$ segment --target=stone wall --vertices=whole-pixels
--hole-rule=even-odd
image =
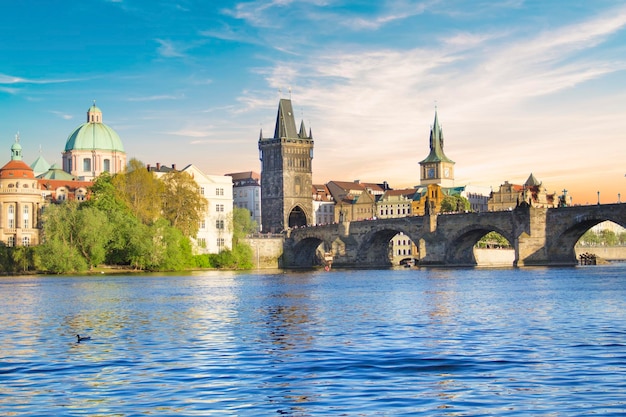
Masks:
[[[270,237],[264,237],[246,238],[242,240],[252,248],[253,256],[253,263],[256,269],[274,269],[282,267],[281,260],[283,253],[284,238],[274,236]]]
[[[626,260],[626,246],[616,246],[604,247],[600,246],[592,247],[588,247],[576,246],[575,249],[577,260],[581,254],[585,253],[589,253],[594,254],[599,257],[606,260],[613,261],[622,260]]]

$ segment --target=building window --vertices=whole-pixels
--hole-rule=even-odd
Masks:
[[[203,219],[200,223],[200,227],[201,229],[205,229],[206,227],[206,221],[204,220]]]
[[[9,205],[8,208],[8,214],[7,218],[8,222],[8,228],[11,229],[15,228],[15,208],[13,205]]]
[[[197,241],[198,246],[202,248],[206,248],[206,239],[204,238],[198,238]]]
[[[7,241],[7,245],[8,247],[12,247],[15,246],[15,237],[13,236],[8,236]]]
[[[216,220],[216,228],[219,229],[224,229],[224,220]]]
[[[84,172],[88,172],[91,171],[91,159],[89,158],[84,158],[83,161],[83,170]]]
[[[217,188],[216,191],[216,195],[219,196],[223,196],[224,194],[224,189],[222,188]]]
[[[103,171],[106,172],[110,172],[110,160],[108,159],[104,159],[103,164]]]
[[[30,246],[30,237],[28,236],[24,236],[22,239],[22,246],[26,247]]]
[[[24,229],[28,229],[29,227],[29,207],[26,205],[24,205],[23,208],[23,227]]]
[[[224,212],[224,204],[216,204],[216,212]]]
[[[200,187],[200,194],[203,195],[205,194],[205,190],[204,187]]]
[[[225,239],[223,238],[218,238],[217,241],[217,245],[220,249],[221,248],[225,246]]]

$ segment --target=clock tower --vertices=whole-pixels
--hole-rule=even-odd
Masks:
[[[437,112],[435,109],[435,116],[433,125],[430,132],[430,152],[427,158],[420,162],[420,185],[424,185],[437,184],[445,188],[450,188],[454,186],[454,161],[450,160],[444,153],[444,143],[442,130],[439,124]]]

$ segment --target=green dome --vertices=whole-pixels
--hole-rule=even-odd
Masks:
[[[102,123],[90,123],[88,122],[81,125],[69,135],[65,147],[65,151],[78,150],[102,150],[124,152],[124,149],[121,140],[118,135],[113,129]]]

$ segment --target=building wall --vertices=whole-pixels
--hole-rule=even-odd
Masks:
[[[9,246],[34,246],[39,244],[39,224],[41,212],[44,202],[39,185],[36,179],[0,179],[0,241]]]
[[[199,229],[196,239],[194,239],[196,253],[218,253],[225,249],[232,249],[232,240],[233,236],[232,229],[233,193],[232,177],[228,176],[209,175],[205,174],[192,164],[183,169],[183,171],[189,173],[198,185],[199,191],[207,200],[207,208]]]

